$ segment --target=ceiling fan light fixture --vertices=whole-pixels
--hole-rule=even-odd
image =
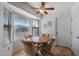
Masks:
[[[35,9],[39,9],[39,11],[37,11],[37,14],[44,14],[42,15],[47,14],[48,14],[47,10],[54,10],[54,8],[50,7],[52,8],[46,8],[45,6],[45,2],[41,2],[40,7],[41,8],[32,8]]]
[[[40,10],[40,13],[44,13],[44,10]]]

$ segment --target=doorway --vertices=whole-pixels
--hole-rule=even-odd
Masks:
[[[74,16],[71,22],[71,41],[72,47],[71,47],[75,54],[75,55],[79,56],[79,17],[74,15]]]

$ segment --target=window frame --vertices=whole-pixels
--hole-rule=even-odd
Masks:
[[[11,33],[12,29],[12,23],[11,25],[12,21],[12,12],[6,8],[4,6],[3,11],[3,36],[4,40],[3,38],[3,44],[2,42],[3,46],[4,47],[5,47],[11,43],[11,35],[12,31]],[[8,42],[5,42],[6,40],[4,36],[5,35],[4,31],[5,33],[5,25],[4,20],[7,20],[5,19],[4,18],[5,17],[8,15],[7,19],[8,24],[7,25],[7,32]],[[4,13],[8,12],[8,14],[7,14]],[[5,16],[5,15],[6,15],[6,16]]]

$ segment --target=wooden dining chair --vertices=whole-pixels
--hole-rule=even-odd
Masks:
[[[40,50],[40,45],[34,43],[32,44],[33,48],[33,56],[38,56],[41,55],[37,52]]]
[[[42,37],[49,37],[49,34],[42,34]]]
[[[24,34],[24,37],[26,40],[30,37],[32,37],[32,35],[25,36]]]
[[[43,44],[42,47],[41,53],[45,56],[49,55],[52,56],[54,55],[50,52],[50,51],[53,44],[55,40],[54,39],[50,39],[47,43]]]
[[[24,45],[24,50],[27,54],[32,55],[33,55],[33,47],[32,42],[28,41],[28,42],[25,41],[29,39],[30,41],[32,36],[33,35],[27,35],[29,36],[24,36],[25,40],[21,40]]]
[[[27,42],[27,43],[24,41],[21,42],[24,44],[24,51],[29,55],[33,55],[33,47],[31,42]]]

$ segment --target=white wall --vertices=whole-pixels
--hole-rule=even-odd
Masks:
[[[58,17],[52,14],[47,15],[42,18],[42,33],[48,33],[52,36],[55,35],[57,36],[56,43],[59,45],[70,47],[70,13],[68,12],[66,13],[61,14],[59,17]],[[52,23],[52,27],[47,26],[47,28],[44,28],[43,25],[48,23],[48,21],[51,21]],[[57,28],[57,33],[59,34],[56,35],[56,30]],[[56,17],[57,19],[57,24],[56,21]],[[56,27],[56,25],[57,25],[57,26]]]
[[[56,34],[55,31],[56,33],[55,28],[55,21],[56,17],[52,14],[47,14],[49,15],[45,15],[41,20],[41,27],[42,31],[41,29],[42,34],[45,33],[47,33],[51,35],[55,35]],[[52,26],[48,26],[48,23],[49,21],[52,22]],[[45,28],[44,26],[45,24]]]
[[[74,5],[71,11],[72,22],[71,23],[71,29],[72,33],[71,34],[72,46],[72,50],[74,51],[75,55],[78,55],[79,57],[79,37],[78,39],[79,35],[79,2],[77,3],[78,2],[74,3]]]
[[[3,53],[3,49],[2,44],[3,39],[2,34],[3,36],[2,30],[3,26],[2,28],[2,15],[3,17],[2,13],[3,14],[2,10],[3,11],[2,5],[0,3],[0,53],[1,51],[0,55],[4,55],[1,53]]]
[[[56,43],[59,45],[70,47],[70,43],[71,45],[70,40],[70,13],[68,11],[65,15],[65,13],[58,17],[57,18],[57,36]]]
[[[55,35],[57,36],[56,43],[59,45],[70,47],[71,42],[70,41],[70,22],[71,14],[72,2],[69,7],[68,5],[70,4],[68,4],[65,9],[65,7],[63,7],[64,9],[58,13],[57,12],[53,13],[51,13],[47,15],[42,18],[42,31],[41,29],[42,33],[48,33],[54,35]],[[45,28],[44,29],[43,25],[48,23],[48,21],[52,21],[53,26],[51,27],[47,26],[49,27]],[[56,35],[56,30],[58,34]],[[56,24],[56,20],[57,18],[57,22]],[[68,9],[67,7],[68,6]]]

